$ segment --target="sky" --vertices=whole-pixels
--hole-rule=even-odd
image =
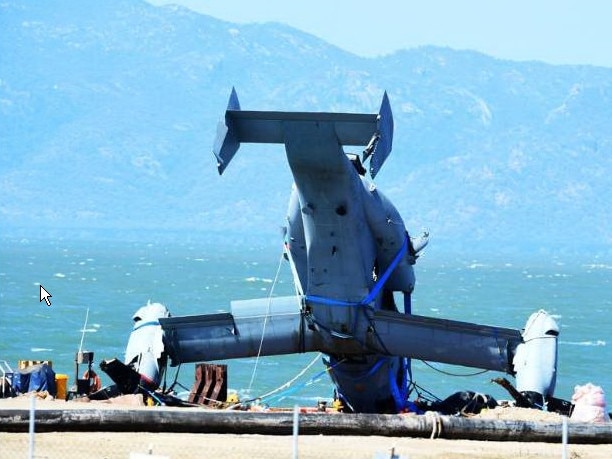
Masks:
[[[373,57],[425,45],[435,45],[461,50],[476,50],[497,58],[522,61],[536,60],[554,64],[582,64],[612,67],[612,1],[602,0],[333,0],[147,0],[154,5],[179,4],[201,13],[234,23],[269,22],[281,22],[316,36],[330,43],[360,56]]]

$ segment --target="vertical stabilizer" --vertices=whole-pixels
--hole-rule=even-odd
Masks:
[[[392,150],[394,123],[390,104],[387,93],[385,90],[381,104],[377,120],[377,130],[375,142],[372,149],[364,151],[362,161],[364,162],[371,156],[369,169],[371,177],[374,178],[377,174]]]
[[[233,87],[228,102],[227,109],[225,115],[225,122],[219,122],[217,128],[217,133],[213,148],[213,153],[217,160],[218,173],[221,175],[239,148],[240,143],[233,125],[233,121],[229,113],[231,111],[240,111],[240,106],[237,94]]]

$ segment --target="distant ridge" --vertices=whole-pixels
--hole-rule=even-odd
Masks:
[[[554,251],[608,253],[612,252],[612,219],[610,181],[612,169],[612,69],[584,66],[552,66],[541,63],[503,61],[473,52],[426,46],[378,58],[360,58],[292,28],[276,23],[237,25],[175,7],[156,7],[139,0],[94,1],[84,9],[80,1],[28,2],[5,0],[0,5],[0,110],[0,225],[5,233],[31,232],[51,235],[86,230],[110,235],[141,231],[182,232],[204,236],[219,232],[276,235],[283,222],[291,179],[282,149],[255,146],[240,152],[223,178],[218,177],[210,148],[232,86],[238,89],[244,109],[376,112],[383,91],[388,91],[395,120],[394,150],[375,182],[394,201],[413,232],[429,227],[435,244],[459,250]]]

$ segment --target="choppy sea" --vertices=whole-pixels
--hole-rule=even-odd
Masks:
[[[293,294],[293,286],[289,266],[282,261],[280,246],[231,244],[48,240],[4,238],[0,242],[0,358],[16,368],[18,360],[51,360],[55,372],[69,374],[70,384],[74,381],[74,355],[80,349],[94,351],[94,368],[102,359],[122,358],[131,329],[131,315],[149,300],[165,304],[174,316],[228,311],[231,300]],[[590,382],[612,392],[612,264],[593,259],[517,258],[446,256],[440,259],[426,252],[416,264],[417,285],[413,298],[413,313],[520,329],[532,312],[542,308],[552,313],[561,326],[556,397],[570,399],[575,385]],[[279,387],[296,376],[310,363],[315,363],[277,397],[266,400],[272,405],[315,404],[316,400],[332,398],[333,388],[316,353],[289,356],[242,359],[228,362],[228,386],[242,397],[256,397]],[[430,362],[413,361],[413,380],[422,388],[442,399],[461,389],[490,394],[499,399],[511,398],[490,380],[503,374]],[[168,383],[175,379],[185,388],[191,388],[194,376],[193,363],[169,369]],[[40,284],[51,294],[51,307],[38,300]],[[101,373],[103,385],[111,380]]]

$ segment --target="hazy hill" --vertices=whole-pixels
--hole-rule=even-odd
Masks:
[[[534,62],[521,63],[497,60],[481,54],[428,47],[404,51],[376,59],[360,58],[287,26],[275,24],[236,25],[174,7],[156,7],[139,0],[25,2],[5,0],[0,5],[0,224],[3,233],[77,234],[83,230],[121,235],[128,231],[189,231],[192,237],[207,237],[219,231],[248,232],[274,237],[283,221],[291,179],[281,147],[243,147],[222,178],[218,176],[211,150],[217,123],[222,117],[232,85],[236,87],[244,109],[377,112],[384,90],[388,91],[395,119],[394,151],[375,182],[396,203],[413,232],[428,227],[437,244],[457,249],[468,246],[489,250],[498,242],[503,250],[612,252],[610,175],[612,171],[612,69],[583,66],[552,66]]]

